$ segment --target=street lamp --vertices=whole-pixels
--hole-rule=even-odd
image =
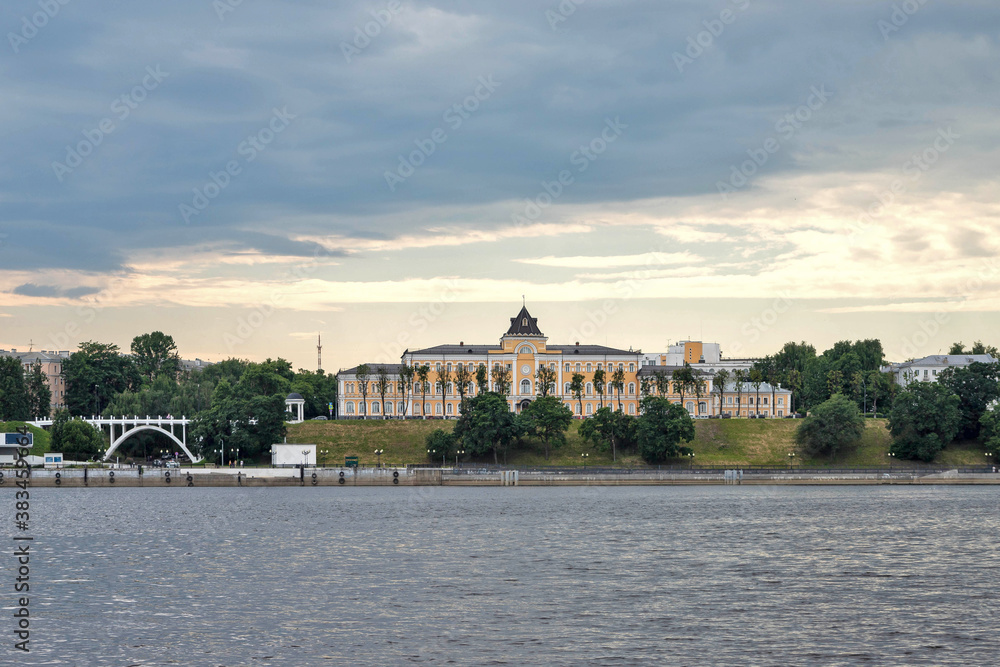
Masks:
[[[377,456],[378,457],[377,468],[381,468],[380,458],[383,453],[384,453],[384,449],[377,449],[373,451]]]
[[[318,454],[322,455],[321,459],[325,462],[326,455],[330,452],[329,451],[324,449],[322,450],[318,450]]]
[[[589,453],[582,453],[581,456],[583,462],[583,466],[585,470],[586,469],[587,461],[589,458]]]
[[[689,459],[689,469],[694,467],[693,466],[693,459],[695,456],[695,452],[691,452],[687,454],[687,455]]]
[[[887,455],[890,457],[890,461],[889,466],[890,474],[892,471],[892,460],[896,457],[895,453],[890,451]]]
[[[465,454],[467,452],[463,449],[459,449],[456,453],[456,469],[458,466],[459,458],[460,456]]]
[[[307,449],[302,449],[301,452],[303,456],[303,463],[302,465],[303,471],[306,466],[307,461],[307,457],[311,450]]]
[[[791,469],[792,468],[794,463],[794,459],[796,455],[793,451],[788,453],[789,469]]]

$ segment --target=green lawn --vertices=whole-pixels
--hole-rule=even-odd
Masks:
[[[854,451],[846,452],[832,460],[826,458],[814,459],[803,456],[794,442],[795,431],[801,420],[762,420],[729,419],[725,420],[697,420],[695,440],[688,445],[695,451],[694,463],[702,465],[768,465],[787,466],[789,461],[788,453],[795,452],[795,466],[838,467],[886,466],[895,461],[887,456],[891,440],[884,420],[869,420],[863,439]],[[426,435],[438,428],[451,429],[456,422],[439,420],[379,421],[346,420],[342,421],[309,421],[288,427],[288,443],[313,443],[329,453],[319,455],[319,463],[342,464],[346,455],[358,456],[362,464],[376,463],[375,449],[383,449],[382,462],[392,464],[425,463],[429,461],[425,444]],[[545,460],[541,442],[528,442],[524,449],[509,454],[508,463],[514,465],[583,465],[582,453],[588,453],[587,465],[612,465],[610,452],[598,452],[578,436],[579,421],[574,421],[567,436],[567,446],[553,451],[549,460]],[[974,443],[958,443],[945,448],[933,465],[980,465],[986,462],[981,448]],[[637,455],[618,456],[617,465],[643,465]],[[483,462],[491,463],[493,458],[487,457]]]
[[[50,451],[50,436],[48,432],[43,429],[29,425],[28,428],[33,435],[33,447],[31,451],[32,455],[40,456]],[[25,422],[14,421],[4,422],[0,421],[0,433],[12,433],[25,426]]]

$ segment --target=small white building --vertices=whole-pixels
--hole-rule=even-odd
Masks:
[[[290,393],[285,401],[287,411],[291,417],[287,422],[294,424],[304,422],[304,411],[305,401],[301,395],[297,393]]]
[[[44,468],[64,468],[63,453],[52,452],[44,453]]]
[[[316,456],[317,452],[317,448],[315,444],[294,444],[280,443],[271,445],[271,452],[272,456],[271,465],[274,467],[294,467],[305,465],[306,467],[315,466],[317,461]]]
[[[905,386],[912,382],[920,381],[937,382],[938,378],[943,371],[949,368],[964,368],[975,362],[987,364],[998,361],[990,355],[986,354],[980,355],[961,354],[957,355],[932,355],[919,359],[890,365],[880,370],[892,373],[895,381],[898,385]]]

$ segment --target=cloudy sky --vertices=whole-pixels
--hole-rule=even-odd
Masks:
[[[546,0],[489,2],[190,0],[143,4],[114,0],[5,0],[0,15],[4,38],[0,63],[0,348],[71,349],[86,339],[128,344],[135,334],[159,329],[174,336],[186,358],[284,357],[303,367],[315,367],[315,336],[323,332],[325,369],[397,358],[402,349],[448,342],[495,342],[523,299],[552,343],[591,342],[656,351],[684,337],[720,342],[726,355],[767,354],[788,340],[809,340],[821,350],[842,338],[880,337],[892,359],[936,353],[956,340],[1000,343],[997,178],[1000,150],[1000,6],[992,0],[783,2],[762,0],[666,1]]]

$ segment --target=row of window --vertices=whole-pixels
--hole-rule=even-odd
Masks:
[[[574,364],[568,363],[564,363],[564,372],[593,372],[595,364],[578,362]],[[453,365],[450,361],[445,363],[439,362],[434,362],[433,368],[436,372],[441,373],[443,367],[449,373],[453,372]],[[477,368],[485,367],[485,364],[481,362],[477,364],[473,363],[463,364],[461,361],[454,365],[456,370],[465,367],[474,372]],[[612,373],[615,369],[615,363],[607,363],[606,370]],[[636,367],[635,363],[628,363],[628,372],[635,372]],[[605,366],[602,362],[596,363],[596,370],[605,370]],[[625,371],[625,365],[620,361],[617,365],[617,370]],[[549,366],[552,370],[556,370],[556,362],[550,362]],[[511,370],[513,366],[509,363],[504,364],[507,370]],[[494,362],[494,368],[501,366],[501,362]]]

